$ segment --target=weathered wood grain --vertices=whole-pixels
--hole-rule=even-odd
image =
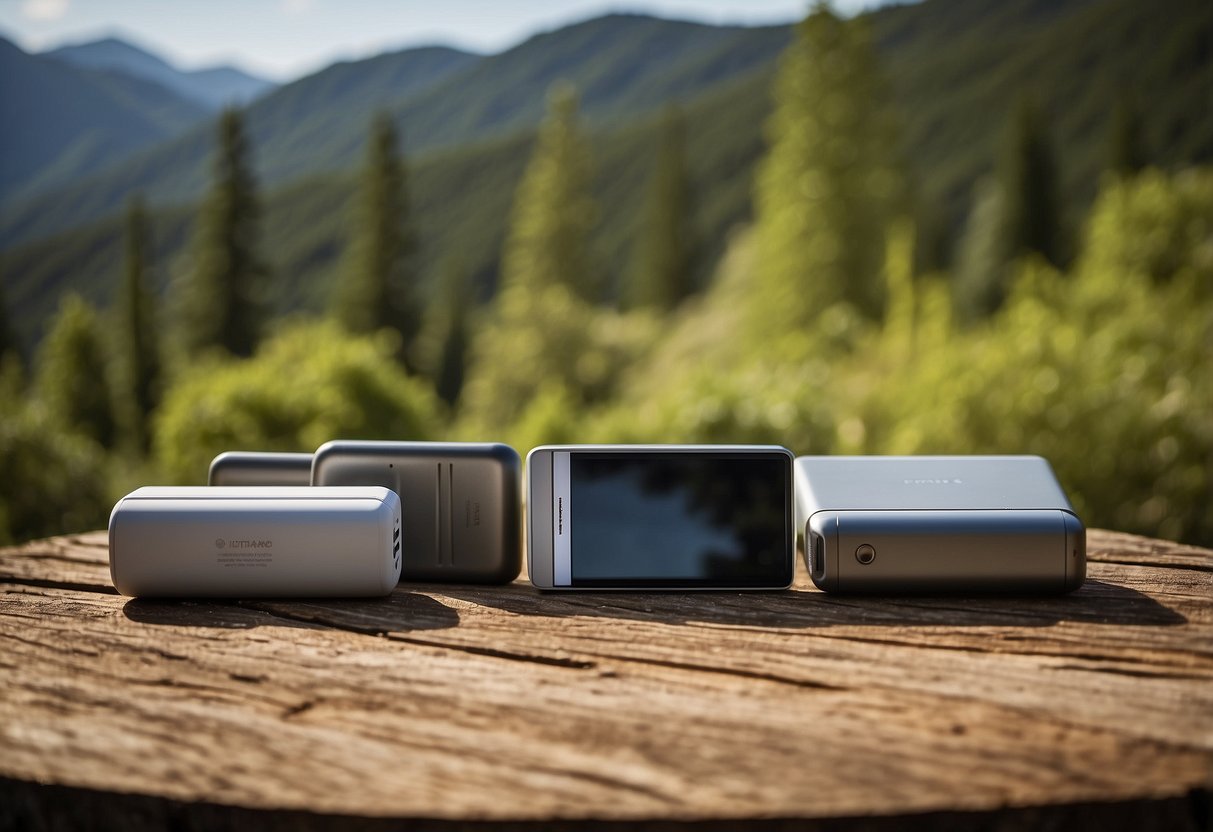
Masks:
[[[150,602],[119,597],[109,584],[104,534],[52,539],[0,552],[0,827],[49,828],[83,822],[126,828],[208,828],[255,824],[272,828],[376,828],[404,818],[417,828],[512,827],[536,820],[670,828],[691,823],[711,828],[746,826],[880,829],[910,817],[965,829],[1061,826],[1208,828],[1213,777],[1213,551],[1093,530],[1089,583],[1065,598],[841,598],[815,592],[802,574],[793,591],[774,593],[541,595],[522,582],[495,588],[404,585],[380,601]]]

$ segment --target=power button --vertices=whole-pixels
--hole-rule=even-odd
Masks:
[[[866,565],[870,564],[874,561],[876,554],[874,547],[868,544],[861,544],[855,551],[855,557],[860,564]]]

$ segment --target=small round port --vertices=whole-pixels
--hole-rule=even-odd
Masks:
[[[876,553],[874,547],[868,544],[861,544],[855,551],[855,557],[860,564],[866,565],[870,564],[874,561]]]

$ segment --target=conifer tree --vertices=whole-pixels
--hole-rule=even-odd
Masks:
[[[992,177],[980,181],[975,189],[972,205],[964,232],[958,244],[957,261],[953,277],[953,298],[956,315],[962,322],[971,323],[992,314],[1003,302],[1010,269],[1010,256],[1003,233],[1006,210],[1002,184]]]
[[[886,228],[900,210],[905,190],[897,161],[893,126],[885,101],[884,86],[863,20],[842,20],[826,5],[817,5],[797,28],[794,40],[783,55],[775,87],[775,108],[766,130],[771,147],[756,177],[756,235],[759,255],[751,321],[761,334],[806,328],[832,303],[844,301],[872,319],[881,315],[884,299],[883,261]]]
[[[1061,266],[1063,259],[1063,243],[1056,167],[1050,142],[1039,112],[1029,99],[1021,98],[1014,112],[1004,147],[999,174],[1005,201],[1004,230],[1005,250],[1015,257],[1030,253],[1036,253],[1055,266]]]
[[[449,404],[454,404],[458,399],[463,386],[468,350],[468,322],[470,307],[473,301],[469,289],[467,272],[457,260],[451,259],[445,265],[440,284],[440,294],[437,302],[442,306],[438,313],[442,320],[443,330],[434,375],[434,382],[439,396]]]
[[[649,186],[649,191],[629,275],[631,282],[625,294],[626,304],[633,307],[648,307],[663,311],[672,309],[691,292],[691,253],[688,211],[689,188],[685,156],[685,120],[679,108],[671,106],[665,112],[662,120],[656,164]]]
[[[41,348],[38,365],[37,391],[52,417],[61,425],[90,437],[106,447],[112,446],[116,436],[116,422],[107,374],[108,365],[106,344],[99,327],[97,316],[92,307],[73,292],[65,297],[55,320]]]
[[[131,440],[142,451],[146,451],[149,443],[149,419],[159,400],[161,365],[155,320],[154,296],[147,284],[148,260],[148,234],[146,213],[141,198],[136,197],[129,203],[126,220],[126,262],[120,298],[120,332],[122,360],[122,396]]]
[[[518,189],[503,253],[499,290],[485,327],[475,341],[462,399],[464,413],[476,430],[503,430],[516,423],[536,396],[537,385],[569,399],[579,400],[587,383],[585,368],[578,362],[589,348],[592,311],[588,298],[597,298],[597,284],[592,278],[588,239],[596,210],[589,192],[588,147],[576,123],[576,96],[569,88],[558,88],[549,95],[549,112],[540,128],[533,153]]]
[[[265,281],[268,273],[258,252],[260,211],[249,156],[250,152],[241,112],[233,108],[223,111],[218,124],[218,146],[213,169],[214,180],[202,208],[194,241],[193,262],[179,301],[180,330],[184,346],[191,350],[220,347],[237,356],[248,356],[254,351],[262,331],[265,312]]]
[[[565,285],[584,299],[594,302],[600,299],[600,282],[593,270],[589,252],[589,235],[598,212],[590,193],[590,161],[589,148],[578,122],[578,100],[574,89],[559,85],[549,95],[548,115],[539,130],[534,150],[517,192],[509,230],[503,253],[502,286],[540,286]]]
[[[20,362],[21,358],[19,343],[8,313],[7,305],[3,293],[3,282],[0,280],[0,360],[7,358]]]
[[[338,318],[347,330],[361,334],[387,328],[396,330],[401,336],[402,354],[407,357],[420,325],[413,257],[415,246],[407,195],[407,172],[399,153],[397,133],[390,118],[382,113],[374,119],[370,136],[353,232],[344,274],[336,290],[335,305]]]
[[[1015,264],[1022,256],[1034,254],[1055,265],[1062,265],[1064,254],[1055,164],[1049,142],[1037,111],[1028,99],[1022,97],[1014,110],[1006,132],[996,177],[979,183],[964,236],[960,242],[954,288],[956,310],[960,319],[971,322],[991,314],[1002,306],[1015,273]]]
[[[1139,112],[1127,95],[1121,95],[1111,116],[1108,155],[1106,169],[1116,177],[1127,178],[1134,175],[1147,165],[1147,158],[1143,133],[1144,126]]]

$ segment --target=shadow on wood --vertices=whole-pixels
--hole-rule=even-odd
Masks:
[[[541,592],[520,583],[488,590],[446,586],[425,589],[515,614],[549,617],[592,616],[669,624],[700,623],[782,629],[841,626],[934,627],[1022,626],[1045,627],[1068,621],[1113,625],[1175,626],[1185,623],[1186,617],[1133,588],[1090,579],[1080,590],[1067,596],[1047,597],[1005,596],[920,596],[914,597],[836,596],[809,589],[762,593],[699,593]]]
[[[215,627],[233,629],[247,629],[265,625],[339,629],[367,635],[381,635],[392,632],[443,629],[458,626],[458,612],[429,596],[398,589],[385,599],[315,600],[231,600],[162,600],[132,599],[123,606],[123,614],[132,621],[150,625]]]

